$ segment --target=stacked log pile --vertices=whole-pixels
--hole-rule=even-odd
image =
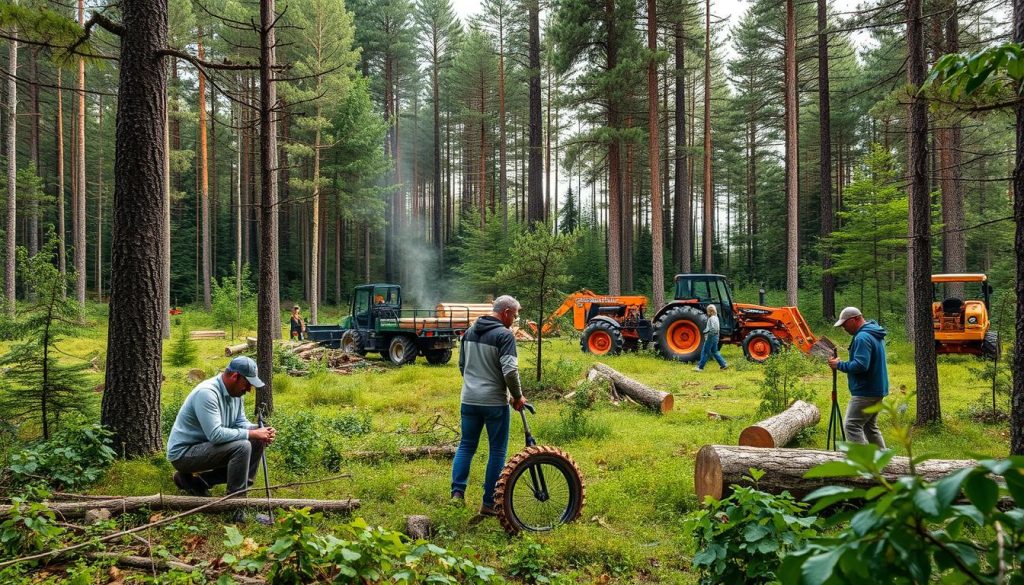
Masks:
[[[198,330],[189,332],[190,339],[194,340],[217,339],[222,339],[226,338],[226,332],[221,330]]]

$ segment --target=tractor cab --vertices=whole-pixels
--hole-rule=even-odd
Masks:
[[[382,318],[398,319],[402,307],[401,298],[401,286],[392,284],[370,284],[355,287],[352,299],[352,327],[360,330],[375,329],[378,321]]]
[[[736,327],[731,290],[725,276],[714,274],[677,274],[675,278],[675,291],[674,298],[677,302],[696,306],[701,312],[705,312],[708,305],[715,305],[717,309],[722,337],[732,334]]]
[[[986,274],[972,273],[959,273],[957,274],[936,274],[932,276],[933,290],[933,325],[937,351],[941,354],[948,353],[965,353],[991,357],[999,354],[999,342],[997,333],[990,330],[989,310],[993,289],[988,282]]]

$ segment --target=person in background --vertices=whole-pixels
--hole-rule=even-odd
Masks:
[[[836,357],[828,359],[831,369],[847,373],[851,399],[848,405],[844,426],[846,438],[849,442],[865,444],[872,443],[882,449],[886,448],[883,436],[877,425],[878,412],[866,413],[865,410],[880,403],[888,393],[889,386],[884,341],[887,331],[875,321],[866,321],[858,307],[848,307],[843,309],[834,326],[842,328],[853,337],[849,349],[850,361],[841,361]]]
[[[304,340],[306,332],[306,325],[304,320],[301,315],[299,305],[294,305],[293,308],[290,320],[290,338],[293,339]]]
[[[727,364],[719,349],[720,323],[717,313],[717,309],[715,305],[709,304],[706,309],[708,317],[706,326],[703,332],[705,340],[698,365],[694,371],[703,371],[704,367],[710,358],[714,357],[722,370],[727,369]]]

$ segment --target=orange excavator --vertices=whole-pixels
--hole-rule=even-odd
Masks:
[[[557,319],[572,311],[573,328],[582,332],[581,347],[583,351],[600,355],[632,350],[647,346],[651,339],[651,322],[643,316],[647,306],[647,298],[640,295],[601,295],[585,289],[570,294],[544,321],[541,330],[545,338],[557,332]],[[527,325],[534,336],[538,334],[537,322],[529,321]]]

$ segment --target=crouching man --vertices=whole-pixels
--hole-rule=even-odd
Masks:
[[[223,373],[199,383],[190,393],[179,410],[168,440],[167,458],[176,470],[173,479],[176,486],[187,493],[197,496],[209,496],[211,486],[227,483],[227,493],[244,490],[251,484],[256,474],[265,446],[274,440],[277,431],[271,427],[260,428],[248,420],[245,414],[243,397],[250,388],[260,388],[265,384],[259,379],[256,362],[245,356],[232,359]]]

